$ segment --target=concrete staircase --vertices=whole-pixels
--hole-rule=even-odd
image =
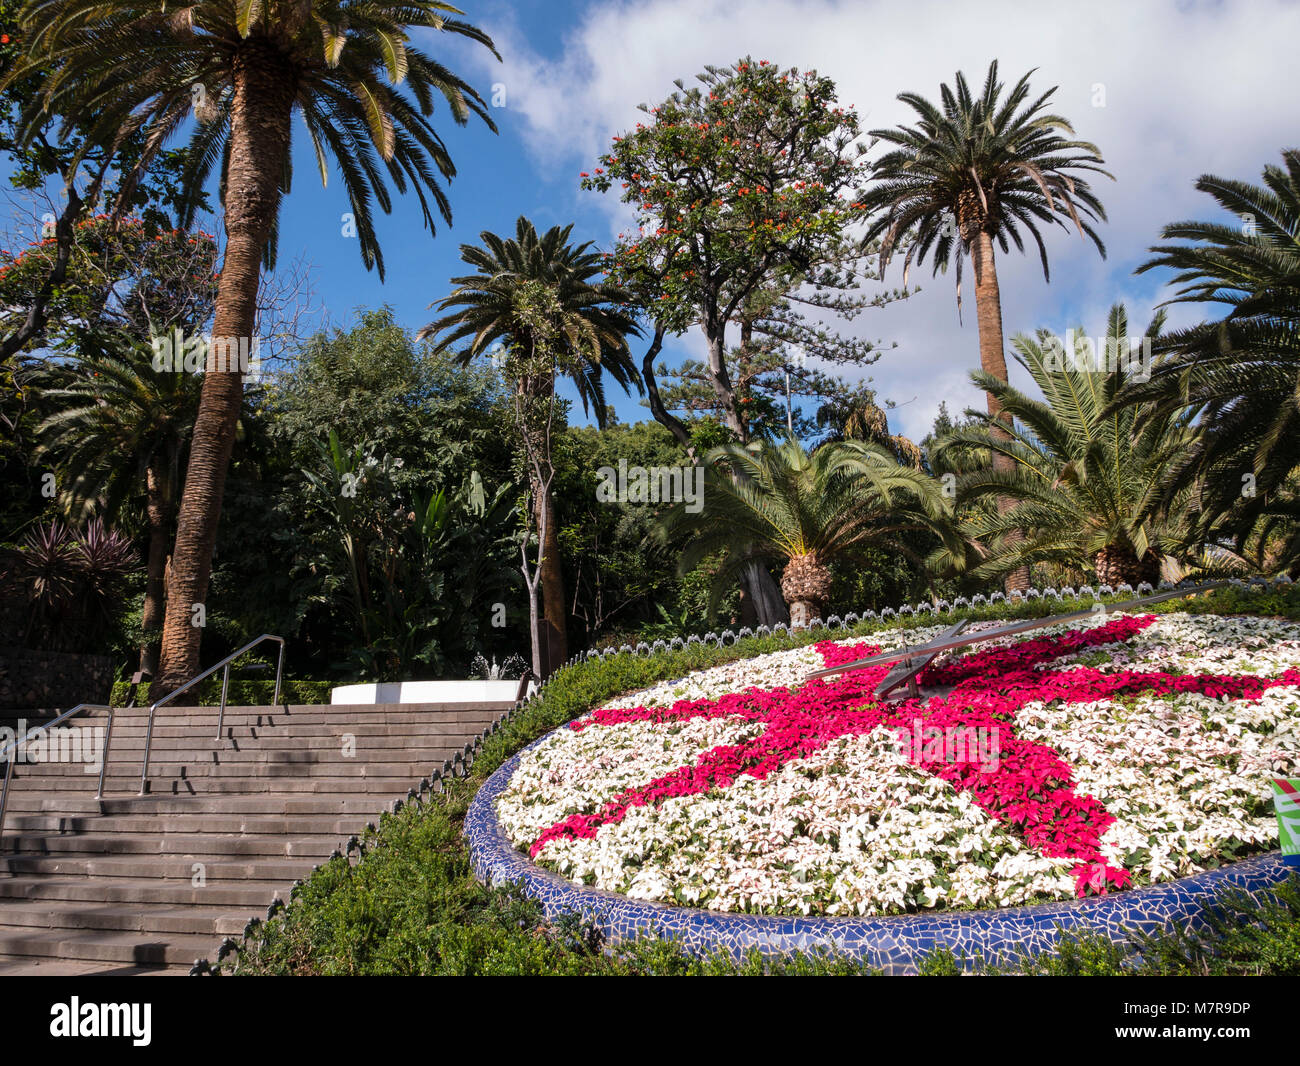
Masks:
[[[138,796],[148,709],[126,708],[115,711],[103,802],[95,800],[97,776],[80,763],[16,764],[0,846],[0,973],[183,973],[199,958],[212,959],[221,938],[241,933],[250,918],[263,915],[274,898],[288,900],[288,889],[421,780],[433,773],[509,709],[509,705],[461,704],[337,705],[226,708],[221,739],[216,739],[217,708],[164,707],[158,711],[151,750],[149,795]],[[107,724],[104,712],[92,712],[65,723],[91,729]]]

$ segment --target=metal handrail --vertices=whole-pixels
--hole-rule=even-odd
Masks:
[[[64,712],[51,721],[40,725],[11,742],[0,751],[0,759],[4,760],[6,765],[2,790],[0,790],[0,840],[3,836],[5,815],[15,757],[7,757],[39,734],[47,731],[85,710],[106,710],[108,714],[108,724],[106,728],[96,795],[96,800],[103,800],[106,769],[108,762],[115,709],[110,705],[82,703]]]
[[[147,795],[148,773],[154,721],[157,709],[224,667],[224,672],[216,738],[220,740],[228,688],[230,666],[233,661],[263,642],[269,640],[278,642],[280,646],[277,664],[275,690],[272,705],[278,705],[282,676],[283,661],[286,643],[284,638],[271,634],[262,634],[159,700],[150,706],[143,759],[139,795]]]

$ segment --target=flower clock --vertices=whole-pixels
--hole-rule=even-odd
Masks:
[[[516,846],[576,882],[662,902],[759,913],[888,914],[926,909],[1002,906],[1103,893],[1178,878],[1275,845],[1276,825],[1268,801],[1269,777],[1300,772],[1300,628],[1263,618],[1176,615],[1100,617],[1094,625],[1048,630],[1034,639],[999,642],[928,667],[920,679],[929,696],[884,702],[871,695],[889,667],[864,668],[834,678],[802,681],[807,672],[938,635],[939,627],[882,634],[883,646],[831,641],[708,670],[611,703],[547,737],[524,755],[498,805],[498,820]]]

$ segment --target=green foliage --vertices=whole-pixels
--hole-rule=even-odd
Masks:
[[[688,502],[675,503],[664,515],[663,526],[666,537],[687,537],[679,565],[686,569],[719,552],[724,556],[717,583],[734,576],[747,559],[757,555],[782,561],[806,559],[823,568],[834,560],[851,558],[868,547],[915,556],[904,535],[917,532],[929,533],[956,549],[959,543],[950,522],[950,510],[936,483],[923,472],[899,464],[892,454],[877,445],[852,440],[824,445],[810,454],[795,440],[778,444],[729,445],[710,451],[705,472],[703,507],[693,514]],[[815,598],[825,606],[826,595]]]
[[[964,469],[956,484],[958,499],[979,501],[1010,500],[1016,505],[1001,512],[990,506],[972,515],[965,532],[982,547],[961,557],[936,556],[935,566],[955,566],[982,580],[1003,576],[1029,563],[1052,562],[1090,574],[1099,552],[1121,553],[1135,561],[1147,559],[1152,581],[1159,580],[1158,560],[1165,555],[1187,558],[1187,499],[1179,500],[1171,513],[1158,505],[1166,483],[1196,436],[1186,417],[1147,418],[1140,432],[1135,423],[1146,413],[1132,406],[1115,412],[1111,404],[1142,366],[1140,355],[1133,352],[1126,311],[1119,304],[1110,311],[1103,351],[1089,352],[1092,343],[1079,328],[1076,351],[1066,352],[1062,341],[1046,330],[1012,339],[1016,361],[1026,369],[1045,399],[1040,400],[981,370],[972,374],[974,383],[989,393],[1013,423],[971,409],[965,413],[974,423],[940,438],[933,447],[947,467],[960,469],[972,456],[983,463]],[[1148,341],[1159,331],[1159,317],[1142,336]],[[1003,469],[984,457],[1007,457]]]
[[[603,944],[594,930],[572,921],[547,923],[537,904],[510,887],[489,890],[474,879],[461,827],[468,804],[487,776],[524,745],[618,695],[706,667],[823,639],[821,630],[774,637],[748,638],[726,648],[697,645],[651,657],[620,654],[561,669],[543,692],[486,741],[467,778],[448,781],[446,791],[382,816],[375,833],[366,833],[359,863],[333,858],[296,890],[286,911],[256,929],[224,964],[225,971],[247,974],[646,974],[844,974],[870,972],[846,959],[814,954],[766,961],[755,954],[737,962],[721,957],[697,960],[673,943],[649,938],[618,946]],[[1067,940],[1055,956],[1026,960],[1014,969],[1042,973],[1192,973],[1199,966],[1218,972],[1300,974],[1300,878],[1280,891],[1276,906],[1224,901],[1221,928],[1210,940],[1189,942],[1172,934],[1136,941],[1145,962],[1135,971],[1128,949],[1110,947],[1096,939]],[[1238,605],[1267,607],[1300,619],[1300,589],[1289,587],[1266,593],[1225,590],[1152,606],[1155,613],[1194,608],[1226,612]],[[958,959],[940,952],[924,962],[924,974],[943,975],[959,972]],[[1023,618],[1061,610],[1057,603],[1037,601],[1015,607],[1011,613]],[[974,619],[1007,617],[1007,604],[954,613]],[[863,622],[844,634],[868,635],[897,623]]]
[[[391,672],[391,658],[421,662],[421,672],[462,672],[476,653],[501,658],[520,648],[520,611],[508,611],[506,628],[490,627],[493,598],[513,606],[517,596],[488,597],[488,589],[514,579],[518,549],[504,542],[515,528],[509,437],[502,431],[505,397],[492,373],[460,366],[454,356],[415,341],[386,308],[361,313],[350,327],[311,337],[286,369],[272,376],[258,397],[229,479],[216,561],[207,636],[213,654],[233,648],[264,631],[289,638],[290,668],[299,675],[355,679],[359,670]],[[357,603],[378,609],[387,639],[375,663],[363,664],[352,655],[365,641]],[[356,480],[357,497],[342,497],[342,474],[365,471],[336,468],[327,443],[332,430],[338,439],[339,458],[363,463],[372,456],[376,481]],[[420,499],[423,517],[440,491],[449,513],[440,534],[427,522],[406,521]],[[364,558],[376,588],[356,601],[349,560]],[[479,486],[488,519],[472,514]],[[380,559],[385,546],[402,552],[400,558]],[[343,537],[357,539],[350,555]],[[408,586],[398,571],[414,574]]]
[[[331,689],[336,686],[336,682],[285,678],[281,681],[280,703],[290,705],[328,704],[330,700]],[[275,692],[275,680],[231,678],[227,693],[227,706],[272,706]],[[216,706],[220,701],[222,677],[218,674],[200,683],[197,689],[198,703],[208,706]],[[124,706],[129,698],[130,680],[118,680],[113,685],[110,700],[114,706]],[[138,693],[137,702],[147,702],[145,691]],[[235,673],[245,668],[238,662],[233,669]],[[274,672],[273,662],[268,668]]]
[[[602,473],[616,476],[621,460],[631,467],[680,467],[689,463],[686,453],[665,428],[651,421],[629,425],[613,419],[602,430],[592,426],[569,427],[557,438],[555,449],[556,476],[553,488],[561,518],[559,537],[565,563],[565,588],[572,590],[573,623],[588,646],[613,629],[626,632],[658,616],[655,605],[675,602],[681,585],[675,574],[676,556],[653,537],[657,504],[598,499]]]
[[[513,547],[514,515],[508,486],[485,498],[481,480],[472,482],[465,493],[451,497],[443,490],[402,495],[392,475],[404,464],[386,455],[379,460],[361,444],[345,450],[332,428],[326,445],[320,445],[316,469],[302,471],[310,487],[304,519],[314,532],[313,542],[319,553],[312,564],[327,575],[321,594],[326,603],[345,596],[357,620],[360,640],[351,651],[351,661],[364,679],[396,680],[422,670],[442,674],[452,665],[466,669],[492,605],[505,597],[514,576],[507,563]]]
[[[728,68],[711,68],[696,77],[702,85],[679,89],[654,109],[642,107],[654,119],[617,138],[593,174],[582,176],[582,187],[606,192],[622,185],[622,200],[636,207],[639,233],[620,238],[611,259],[613,278],[630,289],[654,320],[675,334],[698,322],[705,288],[722,285],[736,299],[777,275],[821,272],[842,252],[842,231],[860,212],[860,205],[845,198],[866,180],[867,167],[852,146],[860,131],[856,115],[837,106],[834,82],[811,71],[784,70],[764,60],[743,59]]]
[[[593,172],[581,174],[582,187],[606,192],[616,189],[635,212],[636,231],[621,235],[609,259],[611,275],[655,326],[655,339],[641,366],[656,418],[684,439],[698,417],[715,418],[742,442],[752,434],[779,436],[796,414],[784,411],[788,379],[791,408],[795,397],[825,398],[844,384],[823,369],[828,363],[864,367],[879,357],[874,342],[837,332],[831,324],[902,297],[904,293],[865,294],[861,285],[868,252],[845,233],[863,215],[859,192],[868,175],[853,108],[840,108],[832,79],[747,58],[726,68],[708,67],[690,90],[678,79],[678,90],[654,108],[642,107],[653,119],[618,137]],[[700,326],[708,345],[707,363],[688,360],[676,371],[652,365],[665,336]],[[800,412],[797,433],[812,428]],[[661,397],[655,374],[669,381]]]
[[[1074,130],[1065,118],[1044,110],[1056,88],[1033,99],[1027,73],[1006,93],[994,60],[978,95],[972,92],[963,72],[956,73],[955,87],[942,85],[940,107],[914,92],[897,97],[917,113],[916,125],[871,131],[871,135],[895,147],[874,162],[872,186],[862,197],[872,217],[865,239],[882,241],[881,259],[886,265],[896,251],[905,249],[904,286],[910,265],[931,259],[934,276],[955,266],[959,305],[964,259],[982,233],[1006,253],[1011,244],[1022,251],[1026,232],[1038,247],[1044,277],[1051,277],[1040,225],[1057,225],[1086,234],[1104,256],[1104,245],[1091,223],[1106,216],[1086,177],[1092,173],[1108,176],[1096,145],[1072,139]]]
[[[1276,540],[1261,553],[1270,568],[1294,568],[1300,560],[1300,501],[1294,477],[1300,460],[1300,410],[1295,382],[1300,371],[1300,149],[1283,151],[1282,164],[1265,166],[1261,186],[1206,174],[1195,185],[1238,221],[1233,223],[1182,221],[1164,227],[1161,238],[1175,243],[1157,245],[1137,273],[1159,268],[1178,271],[1172,281],[1181,287],[1169,302],[1222,304],[1226,316],[1162,335],[1156,347],[1161,356],[1148,382],[1134,384],[1120,400],[1146,406],[1151,419],[1190,411],[1205,430],[1165,489],[1169,499],[1195,481],[1201,490],[1201,530],[1233,540],[1239,548],[1254,536]]]
[[[141,171],[157,163],[168,140],[188,124],[192,130],[184,159],[172,161],[183,226],[189,226],[197,200],[216,165],[224,194],[237,77],[252,78],[263,109],[296,109],[307,131],[323,183],[333,162],[342,176],[363,261],[383,274],[383,260],[373,228],[373,207],[391,211],[390,180],[400,193],[412,188],[429,232],[435,231],[434,210],[450,223],[450,208],[440,181],[450,179],[456,170],[430,117],[440,97],[459,126],[475,115],[494,130],[486,104],[469,84],[411,43],[410,33],[426,28],[462,37],[496,51],[483,31],[454,17],[457,9],[432,0],[403,4],[376,2],[350,14],[353,5],[332,0],[295,4],[272,1],[232,5],[224,0],[202,0],[177,11],[153,3],[31,0],[20,16],[25,52],[16,68],[19,77],[39,79],[17,125],[16,143],[30,149],[51,115],[81,116],[87,142],[72,157],[74,171],[84,153],[129,131],[142,146],[133,161]],[[291,179],[287,159],[279,190],[287,192]]]
[[[48,463],[55,474],[59,507],[76,519],[96,512],[134,530],[143,525],[147,482],[152,481],[168,527],[180,493],[187,445],[198,406],[202,375],[183,372],[159,373],[152,368],[150,348],[138,344],[115,353],[89,353],[74,362],[56,364],[31,377],[43,385],[42,402],[50,413],[36,429],[42,443],[33,460]]]
[[[187,338],[201,330],[210,317],[216,299],[218,254],[215,236],[202,231],[165,230],[136,218],[113,220],[101,215],[85,218],[73,227],[72,246],[63,283],[52,293],[48,305],[50,321],[39,338],[29,343],[27,350],[47,348],[57,354],[85,356],[139,346],[148,348],[150,340],[179,328]],[[25,315],[54,266],[58,250],[53,231],[16,252],[0,251],[0,330]]]

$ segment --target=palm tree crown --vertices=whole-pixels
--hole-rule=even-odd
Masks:
[[[429,120],[440,96],[459,125],[475,114],[495,130],[483,100],[467,83],[411,43],[411,30],[428,29],[464,36],[496,51],[482,30],[454,18],[460,11],[436,0],[238,0],[189,0],[185,3],[140,3],[129,0],[31,0],[22,21],[29,38],[29,64],[51,70],[43,92],[23,120],[33,133],[42,114],[96,115],[87,143],[115,144],[133,129],[147,134],[147,149],[137,172],[193,117],[198,120],[191,134],[189,164],[179,178],[183,190],[199,191],[219,161],[223,193],[230,159],[230,127],[237,76],[250,76],[271,101],[288,103],[302,117],[324,183],[332,161],[342,173],[364,262],[383,273],[383,259],[374,231],[372,206],[391,211],[388,181],[401,193],[410,185],[420,203],[426,227],[434,229],[433,208],[449,223],[451,210],[439,180],[456,174],[445,144]],[[279,191],[288,191],[291,167],[286,153]],[[182,227],[193,219],[182,213]]]
[[[1224,318],[1165,334],[1158,342],[1159,359],[1149,379],[1126,390],[1125,401],[1144,404],[1161,417],[1171,411],[1191,411],[1205,430],[1171,488],[1180,489],[1195,477],[1203,484],[1206,520],[1235,511],[1241,514],[1262,513],[1275,504],[1300,459],[1300,150],[1294,149],[1283,152],[1283,166],[1269,165],[1263,171],[1263,186],[1203,174],[1195,185],[1240,220],[1237,225],[1184,221],[1164,227],[1162,238],[1186,243],[1158,245],[1138,272],[1164,267],[1179,271],[1173,280],[1180,287],[1170,302],[1222,303],[1229,311]]]
[[[1023,252],[1025,232],[1036,242],[1046,279],[1051,275],[1040,225],[1073,225],[1105,254],[1105,246],[1091,223],[1105,218],[1105,210],[1080,172],[1094,172],[1108,176],[1096,145],[1073,139],[1073,129],[1065,117],[1045,111],[1055,87],[1031,100],[1028,72],[1004,97],[996,60],[990,66],[980,96],[973,95],[963,73],[957,72],[955,87],[941,86],[941,108],[913,92],[898,96],[918,113],[916,125],[872,131],[871,135],[897,147],[880,158],[873,167],[876,183],[862,200],[875,214],[863,242],[881,241],[882,267],[900,246],[906,246],[905,277],[911,263],[931,258],[935,275],[955,265],[959,297],[963,258],[981,232],[996,242],[1004,254],[1012,243]]]
[[[1133,352],[1125,308],[1117,306],[1110,311],[1104,351],[1080,344],[1071,353],[1047,330],[1013,339],[1016,360],[1027,370],[1044,397],[1041,401],[981,371],[971,374],[977,385],[993,393],[1012,424],[972,410],[976,425],[953,432],[936,443],[940,453],[979,449],[1010,460],[1000,468],[990,463],[961,476],[957,497],[975,500],[991,497],[1010,499],[1015,506],[1002,513],[987,508],[975,518],[971,536],[983,547],[974,574],[983,577],[1004,574],[1027,563],[1048,562],[1087,572],[1094,568],[1103,583],[1159,581],[1161,558],[1184,548],[1186,523],[1158,507],[1164,485],[1195,437],[1186,417],[1174,415],[1148,419],[1140,432],[1136,425],[1140,412],[1132,406],[1115,411],[1112,402],[1128,381],[1144,375],[1140,353]],[[1159,330],[1163,316],[1158,316],[1143,336],[1149,339]]]
[[[684,572],[715,553],[722,553],[722,564],[715,582],[715,593],[755,556],[785,561],[782,590],[790,610],[792,625],[805,625],[828,606],[832,579],[829,564],[872,546],[916,558],[906,534],[923,530],[938,536],[951,551],[960,545],[952,526],[950,509],[937,483],[921,471],[901,464],[882,446],[855,440],[826,444],[809,454],[796,439],[778,443],[727,444],[711,450],[706,461],[703,506],[694,512],[687,501],[676,503],[662,516],[663,535],[688,535],[680,566]]]
[[[434,336],[446,347],[466,343],[461,354],[465,360],[484,354],[496,344],[527,348],[529,327],[521,307],[521,296],[529,286],[545,286],[553,312],[551,326],[565,349],[579,360],[573,379],[585,410],[594,410],[597,420],[603,420],[605,411],[602,371],[625,389],[642,387],[638,370],[629,353],[627,338],[640,332],[631,314],[621,308],[626,294],[600,281],[604,261],[589,242],[577,246],[569,242],[573,226],[553,227],[540,236],[528,218],[519,217],[514,238],[504,238],[487,230],[479,235],[483,245],[461,245],[461,259],[477,272],[452,278],[455,290],[436,306],[446,313],[419,331],[419,338]]]

